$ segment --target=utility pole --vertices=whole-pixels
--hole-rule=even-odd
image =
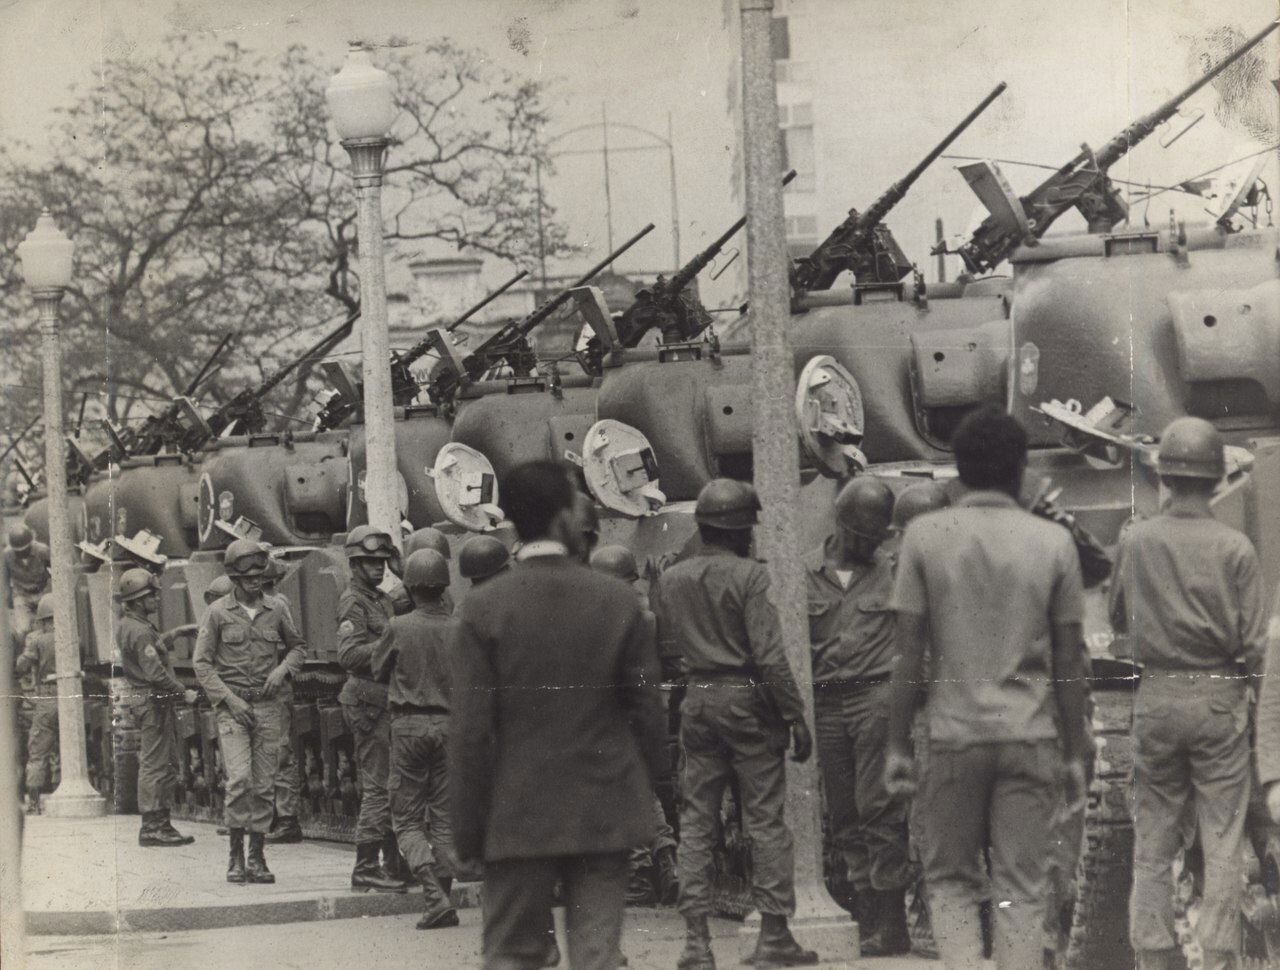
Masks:
[[[778,610],[786,654],[799,685],[809,726],[814,724],[814,704],[806,612],[807,590],[799,555],[795,513],[799,497],[799,459],[793,358],[788,337],[790,302],[784,216],[780,127],[770,40],[773,0],[740,0],[748,268],[752,370],[754,478],[764,512],[756,534],[759,553],[767,560],[774,603]],[[822,956],[857,957],[857,927],[830,897],[823,878],[821,807],[816,756],[801,766],[788,760],[786,809],[795,844],[796,917],[792,922],[803,945],[815,947]]]

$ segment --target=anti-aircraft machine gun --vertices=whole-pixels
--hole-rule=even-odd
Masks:
[[[970,273],[990,272],[1024,242],[1040,239],[1057,218],[1074,207],[1087,220],[1090,233],[1106,232],[1128,217],[1128,207],[1106,173],[1111,166],[1177,112],[1180,105],[1236,62],[1280,25],[1280,21],[1269,24],[1207,73],[1152,112],[1133,122],[1095,153],[1086,143],[1075,157],[1025,196],[1017,198],[999,170],[989,161],[960,167],[961,172],[991,213],[959,249],[951,250],[944,243],[934,248],[933,254],[958,252]]]
[[[896,284],[912,271],[913,267],[883,221],[891,209],[898,204],[922,174],[1006,89],[1006,83],[1001,82],[921,161],[862,212],[852,208],[846,219],[808,256],[795,261],[790,272],[794,306],[809,291],[829,289],[842,271],[851,269],[859,285]]]
[[[359,381],[352,379],[344,368],[335,364],[328,369],[330,380],[338,389],[328,400],[317,417],[315,428],[321,431],[337,427],[358,412],[362,404],[362,386]],[[402,353],[392,353],[390,364],[391,370],[393,403],[397,406],[405,406],[414,402],[419,386],[410,369],[413,364],[434,348],[433,338],[428,336]],[[491,292],[456,319],[444,331],[452,332],[527,275],[527,271],[521,271],[497,289]]]

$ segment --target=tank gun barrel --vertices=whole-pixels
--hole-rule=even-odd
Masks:
[[[215,363],[234,338],[238,336],[238,330],[225,334],[198,372],[189,383],[183,392],[183,396],[192,396],[211,372]]]

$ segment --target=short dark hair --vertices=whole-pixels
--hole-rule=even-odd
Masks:
[[[541,460],[521,464],[509,471],[502,484],[500,499],[503,508],[524,543],[547,536],[556,514],[563,510],[574,511],[575,489],[564,467],[552,461]]]
[[[997,489],[1012,493],[1018,492],[1027,454],[1028,440],[1025,430],[1015,418],[992,406],[985,406],[969,414],[961,421],[951,439],[960,479],[968,487],[978,489]]]
[[[731,550],[740,556],[745,557],[750,554],[752,538],[752,529],[727,529],[700,523],[697,528],[703,544],[710,545]]]

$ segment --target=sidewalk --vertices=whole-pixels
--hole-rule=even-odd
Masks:
[[[354,893],[348,886],[355,855],[352,846],[313,841],[267,848],[268,863],[278,882],[273,885],[231,885],[225,881],[228,845],[211,824],[178,822],[179,829],[197,839],[192,845],[173,848],[142,848],[137,845],[138,816],[114,816],[85,820],[66,820],[34,816],[24,820],[23,887],[28,933],[35,935],[113,934],[128,931],[159,932],[416,913],[422,906],[420,891],[411,890],[405,894]],[[455,887],[455,898],[464,905],[476,903],[476,886]]]

